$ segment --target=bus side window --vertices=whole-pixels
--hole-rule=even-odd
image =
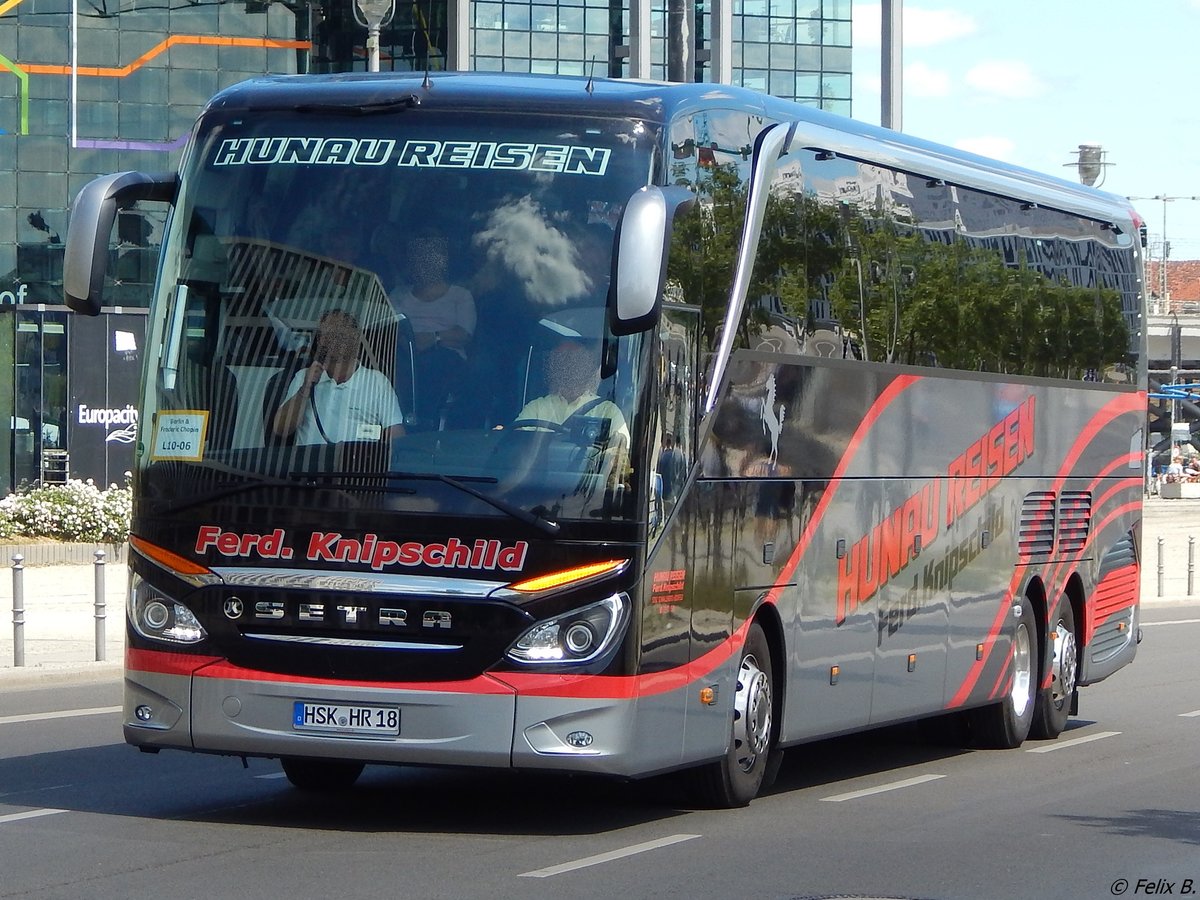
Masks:
[[[649,516],[652,534],[658,533],[683,495],[685,484],[695,458],[696,395],[698,386],[697,351],[700,319],[698,307],[677,305],[667,302],[658,329],[658,427],[656,432]]]

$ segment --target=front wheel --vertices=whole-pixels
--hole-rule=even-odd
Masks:
[[[1035,739],[1053,739],[1058,737],[1066,727],[1070,714],[1073,695],[1076,689],[1078,666],[1078,649],[1073,611],[1069,598],[1063,594],[1058,600],[1051,616],[1046,642],[1050,680],[1049,685],[1037,694],[1031,733]]]
[[[346,789],[353,785],[364,769],[364,763],[351,761],[333,760],[318,760],[286,757],[281,760],[282,767],[290,783],[297,788],[308,791],[334,791]]]
[[[774,686],[772,660],[765,634],[758,622],[750,626],[742,651],[737,674],[731,721],[731,732],[728,750],[721,760],[702,766],[696,773],[698,791],[706,805],[719,808],[744,807],[756,796],[763,785],[771,761],[774,723]]]
[[[1034,715],[1035,676],[1038,657],[1034,608],[1028,598],[1022,597],[1019,604],[1013,606],[1014,624],[1011,655],[1011,685],[1007,696],[997,703],[968,712],[971,733],[975,744],[983,748],[1010,749],[1020,746],[1029,734]]]

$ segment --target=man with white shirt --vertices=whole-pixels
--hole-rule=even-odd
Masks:
[[[600,399],[596,392],[600,379],[599,350],[577,340],[563,339],[549,354],[546,360],[545,375],[549,393],[527,403],[520,412],[514,425],[518,428],[537,430],[537,422],[561,425],[574,415],[605,419],[609,421],[608,446],[628,448],[630,440],[628,427],[620,410],[612,401]]]
[[[313,343],[314,361],[295,375],[288,387],[285,400],[273,417],[273,433],[282,438],[294,438],[296,444],[319,444],[352,441],[373,441],[404,435],[403,416],[393,385],[382,373],[361,365],[359,361],[363,339],[357,320],[347,312],[335,309],[324,314],[319,322]]]

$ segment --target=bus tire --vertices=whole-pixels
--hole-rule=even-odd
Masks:
[[[1011,749],[1020,746],[1029,735],[1034,717],[1038,655],[1037,627],[1033,605],[1027,597],[1023,597],[1015,609],[1020,611],[1014,618],[1011,661],[1012,678],[1009,692],[1001,701],[969,712],[970,729],[974,744],[980,748]]]
[[[1073,696],[1077,686],[1078,650],[1073,609],[1069,598],[1064,594],[1059,597],[1049,621],[1046,642],[1046,653],[1050,679],[1049,685],[1037,694],[1031,734],[1035,739],[1055,739],[1063,732],[1069,719]]]
[[[715,808],[745,807],[759,793],[772,760],[775,724],[773,666],[768,642],[761,626],[756,622],[750,626],[739,662],[731,714],[729,748],[722,759],[700,767],[696,772],[698,794],[705,805]]]
[[[334,791],[346,789],[353,785],[364,769],[364,763],[352,761],[330,760],[319,760],[285,757],[281,761],[282,768],[290,783],[296,788],[307,791]]]

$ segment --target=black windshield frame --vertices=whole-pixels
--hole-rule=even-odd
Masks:
[[[553,521],[643,519],[639,465],[647,343],[641,335],[616,338],[607,328],[607,280],[611,267],[611,232],[630,193],[657,177],[659,132],[624,118],[569,119],[402,109],[392,114],[350,118],[322,108],[303,113],[211,111],[202,119],[186,160],[151,323],[161,352],[148,362],[142,417],[150,429],[134,478],[147,480],[141,495],[171,505],[170,497],[243,478],[290,478],[330,470],[403,471],[480,479],[477,488],[501,502]],[[231,243],[254,262],[289,254],[317,275],[309,284],[351,284],[362,309],[388,301],[402,282],[395,246],[431,219],[447,232],[450,252],[462,255],[453,277],[469,284],[477,307],[478,333],[520,394],[504,400],[502,379],[478,371],[455,412],[435,420],[411,414],[418,394],[412,383],[421,325],[403,313],[359,314],[370,334],[361,361],[384,369],[396,388],[405,419],[401,439],[362,441],[362,434],[341,435],[335,447],[295,447],[274,440],[264,411],[258,438],[235,434],[271,400],[268,388],[249,396],[256,413],[232,412],[228,380],[243,388],[251,365],[295,373],[311,355],[320,303],[270,305],[262,280],[229,282]],[[545,384],[551,353],[570,340],[585,346],[602,380],[595,390],[604,406],[587,405],[561,429],[507,428]],[[467,515],[501,514],[462,492],[418,488],[415,492],[379,492],[381,509],[428,511],[428,494],[436,493],[438,512]],[[192,458],[168,457],[155,429],[158,418],[192,409],[203,411],[204,450]],[[249,309],[264,328],[237,356],[231,324]],[[597,435],[625,441],[624,457],[603,467]],[[174,367],[164,356],[172,327],[184,335]],[[493,306],[491,290],[506,299],[507,307]],[[347,172],[370,184],[347,186]],[[537,253],[522,255],[532,233]],[[164,371],[178,369],[170,389]]]

